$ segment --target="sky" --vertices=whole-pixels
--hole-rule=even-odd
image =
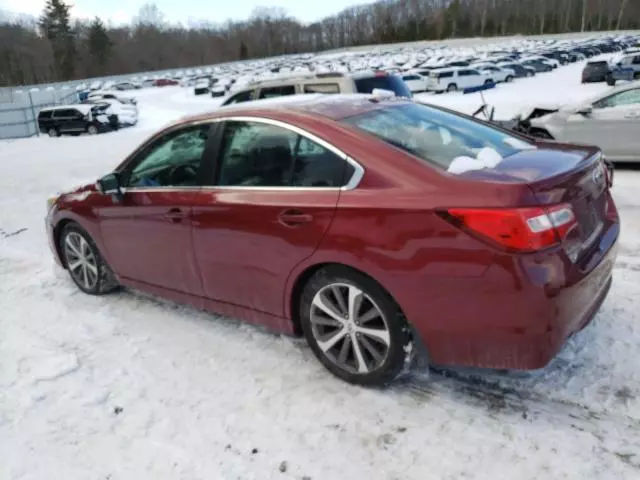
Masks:
[[[304,22],[312,22],[351,6],[368,2],[364,0],[324,0],[320,1],[298,0],[268,0],[263,3],[255,0],[210,1],[200,0],[158,0],[153,2],[157,5],[169,22],[180,22],[186,24],[191,20],[195,21],[204,20],[215,22],[223,22],[230,18],[234,20],[243,20],[248,18],[255,7],[281,7],[290,15]],[[92,18],[97,15],[106,21],[110,21],[116,24],[128,23],[146,1],[142,0],[71,0],[73,17]],[[39,16],[45,4],[44,0],[0,0],[0,8],[16,14],[22,13]]]

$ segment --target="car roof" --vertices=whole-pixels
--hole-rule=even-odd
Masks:
[[[332,120],[339,120],[349,117],[388,107],[392,104],[411,104],[411,100],[395,97],[387,99],[370,94],[319,94],[294,95],[258,100],[221,107],[217,110],[206,114],[186,117],[175,123],[181,124],[236,115],[240,116],[245,115],[270,117],[272,116],[279,117],[283,114],[323,117]]]
[[[92,105],[82,104],[70,104],[68,105],[63,105],[51,107],[42,108],[39,112],[60,110],[75,109],[81,112],[81,113],[88,114],[91,110]]]

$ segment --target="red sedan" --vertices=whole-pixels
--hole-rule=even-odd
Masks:
[[[51,199],[46,223],[54,256],[84,293],[103,294],[124,285],[291,334],[304,334],[317,358],[337,377],[358,384],[384,384],[398,376],[417,345],[424,347],[432,364],[517,369],[541,369],[557,354],[569,336],[584,327],[599,309],[610,287],[620,225],[602,156],[598,148],[535,141],[446,110],[397,99],[382,99],[369,96],[303,95],[277,101],[258,101],[183,120],[152,136],[110,173],[95,183]]]

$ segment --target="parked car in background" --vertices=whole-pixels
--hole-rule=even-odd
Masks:
[[[590,61],[586,63],[586,64],[582,72],[581,81],[582,83],[601,82],[605,82],[610,72],[609,65],[607,61]]]
[[[142,88],[140,84],[135,83],[131,82],[119,82],[114,84],[111,88],[115,90],[121,91],[134,90],[140,89]]]
[[[318,93],[327,94],[350,93],[372,93],[375,89],[387,90],[400,97],[411,97],[412,93],[400,76],[377,71],[379,72],[365,72],[350,74],[335,72],[312,74],[294,75],[276,79],[255,82],[231,93],[229,97],[223,102],[222,106],[254,100],[299,94],[307,94]]]
[[[549,108],[546,114],[529,120],[534,133],[563,142],[573,142],[599,145],[609,161],[621,162],[626,161],[635,162],[640,160],[640,82],[632,82],[600,94],[577,105],[558,106],[554,109]]]
[[[489,76],[497,83],[505,82],[508,83],[512,82],[515,77],[515,71],[511,69],[500,67],[495,65],[485,64],[474,64],[473,67],[478,69],[482,73],[484,73]]]
[[[213,83],[212,77],[208,76],[202,76],[194,79],[194,95],[201,95],[210,93],[210,89]]]
[[[538,73],[549,72],[553,70],[553,67],[548,63],[540,59],[527,59],[519,61],[523,66],[533,68],[537,74]]]
[[[365,385],[388,384],[401,374],[416,351],[424,351],[432,364],[511,369],[538,369],[550,363],[571,335],[590,323],[610,289],[620,223],[599,149],[536,141],[445,110],[398,99],[316,94],[219,110],[177,122],[148,139],[109,174],[74,191],[48,199],[47,234],[55,258],[83,293],[103,294],[123,285],[293,335],[304,335],[317,359],[332,373],[345,381]]]
[[[61,135],[78,135],[84,133],[92,134],[91,135],[118,129],[118,119],[116,115],[106,113],[102,105],[80,104],[78,105],[67,105],[45,108],[40,111],[38,115],[38,126],[41,133],[45,133],[51,137],[57,137]]]
[[[118,120],[118,125],[122,127],[137,125],[138,120],[138,110],[136,105],[121,102],[115,99],[95,98],[89,98],[86,103],[97,105],[105,105],[109,107],[104,111],[109,115],[116,115]]]
[[[433,70],[430,72],[427,89],[436,93],[447,92],[451,92],[481,86],[486,84],[495,83],[494,78],[488,74],[482,74],[479,70],[469,67],[453,67]]]
[[[501,68],[506,69],[513,71],[516,78],[530,77],[535,76],[536,70],[532,67],[527,67],[515,62],[506,62],[504,63],[500,63],[497,65]]]
[[[427,79],[417,73],[411,72],[404,73],[401,77],[409,89],[412,93],[416,93],[425,92],[427,89]]]
[[[134,97],[130,97],[125,94],[124,95],[106,91],[98,91],[89,93],[87,99],[98,99],[113,100],[119,102],[123,104],[133,105],[137,105],[137,101]]]
[[[610,73],[607,78],[607,82],[610,86],[614,86],[619,81],[640,80],[640,53],[634,54],[626,54],[614,60],[610,66]]]
[[[164,78],[160,78],[162,79],[157,79],[153,81],[153,86],[157,87],[172,86],[179,85],[179,81],[174,79]]]

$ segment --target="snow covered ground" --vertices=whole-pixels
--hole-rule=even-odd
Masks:
[[[43,228],[47,195],[106,173],[147,136],[169,120],[215,107],[217,100],[193,97],[188,90],[170,87],[139,92],[140,124],[133,128],[94,137],[44,138],[0,142],[0,480],[107,479],[243,479],[403,480],[460,479],[640,479],[640,313],[638,291],[640,280],[640,171],[628,169],[616,172],[614,194],[622,216],[623,228],[613,288],[595,322],[571,340],[559,358],[545,370],[524,376],[479,372],[415,372],[411,378],[385,391],[351,387],[332,377],[319,365],[303,341],[268,334],[258,329],[130,292],[99,298],[82,295],[64,272],[54,266]],[[531,101],[582,99],[606,87],[600,84],[584,86],[579,83],[580,64],[494,89],[485,95],[503,117]],[[478,95],[425,95],[428,100],[470,112],[478,106]]]

